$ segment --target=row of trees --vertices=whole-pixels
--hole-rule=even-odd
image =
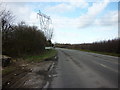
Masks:
[[[30,26],[26,24],[24,23],[26,22],[20,22],[19,24],[15,25],[13,24],[14,18],[13,14],[10,11],[2,10],[0,12],[0,22],[1,26],[0,30],[2,33],[2,54],[16,57],[17,56],[22,56],[28,54],[34,54],[43,53],[45,50],[45,46],[49,46],[51,44],[51,40],[47,40],[43,32],[40,30],[35,26]]]
[[[68,48],[79,49],[89,50],[103,52],[119,53],[120,53],[119,49],[120,43],[120,38],[111,40],[105,41],[103,41],[91,43],[77,44],[57,44],[56,46],[64,48]]]

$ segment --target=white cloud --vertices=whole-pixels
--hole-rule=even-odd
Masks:
[[[3,2],[67,2],[71,1],[80,2],[82,0],[6,0]],[[101,2],[101,0],[86,0],[84,1],[93,2]],[[112,2],[119,2],[119,0],[109,0]]]
[[[93,24],[95,20],[97,15],[101,12],[103,12],[101,11],[105,9],[104,8],[108,5],[109,1],[108,0],[104,0],[106,1],[98,3],[93,3],[93,5],[92,6],[88,8],[88,12],[85,14],[79,17],[79,26],[78,27],[80,28],[87,27],[92,24]]]
[[[72,11],[76,9],[77,8],[86,8],[88,5],[88,3],[83,0],[80,0],[80,2],[71,1],[64,3],[66,2],[58,4],[54,6],[50,6],[44,10],[47,12],[55,13],[59,14],[57,13],[62,13]]]
[[[55,6],[49,7],[46,9],[46,12],[51,12],[54,13],[52,12],[56,13],[60,13],[64,12],[69,11],[74,8],[71,8],[73,7],[67,4],[63,3]]]
[[[109,1],[105,1],[105,2],[98,3],[94,3],[91,7],[88,8],[88,12],[84,14],[79,17],[74,18],[66,17],[59,16],[59,14],[60,13],[51,15],[51,17],[53,21],[54,27],[57,28],[66,28],[70,26],[76,28],[81,28],[86,27],[90,25],[95,21],[95,17],[107,6],[108,2]],[[39,20],[37,18],[37,13],[33,11],[33,8],[35,8],[35,6],[33,7],[28,6],[23,3],[17,3],[19,4],[12,3],[14,4],[8,4],[8,8],[12,10],[17,17],[16,17],[17,21],[21,21],[23,20],[30,24],[31,25],[37,25],[39,24]],[[71,1],[67,3],[62,3],[55,6],[47,7],[46,10],[50,12],[51,11],[57,12],[62,12],[69,11],[73,10],[78,7],[80,8],[84,8],[88,6],[88,3],[82,0],[79,2],[75,2]]]
[[[72,1],[71,0],[70,5],[72,5],[73,7],[84,8],[88,7],[88,2],[87,2],[83,0],[79,0],[79,2]]]
[[[50,13],[52,11],[53,14],[50,15],[53,22],[53,23],[55,30],[54,29],[55,34],[54,41],[62,42],[75,43],[89,42],[90,41],[96,40],[96,37],[101,39],[101,38],[105,36],[100,36],[103,34],[105,30],[106,32],[109,30],[109,31],[113,32],[115,31],[111,31],[115,28],[111,25],[114,25],[117,21],[117,14],[116,10],[114,13],[113,11],[108,13],[105,12],[106,14],[100,18],[96,18],[97,15],[103,11],[108,4],[110,2],[105,0],[104,2],[97,2],[92,5],[93,6],[88,7],[88,3],[84,2],[80,3],[81,2],[70,2],[64,3],[62,2],[61,4],[54,6],[52,6],[48,8],[49,4],[46,8],[46,6],[42,7],[47,9]],[[13,5],[8,5],[8,8],[12,10],[14,15],[16,15],[17,21],[19,21],[23,20],[27,22],[27,24],[34,25],[32,24],[40,26],[39,25],[39,19],[37,19],[37,13],[33,10],[38,6],[27,6],[23,4],[23,5],[19,3],[18,4],[13,3]],[[77,8],[81,9],[83,8],[87,9],[88,8],[87,12],[82,14],[81,16],[74,18],[62,16],[61,17],[59,13],[70,12],[76,9]],[[101,33],[101,35],[100,35],[98,34],[97,36],[92,33],[89,37],[89,33],[94,31],[91,29],[93,29],[99,30],[95,32],[101,31]],[[116,34],[110,34],[108,38],[115,35]],[[105,27],[107,23],[110,27]],[[90,28],[85,28],[84,30],[84,27],[87,27],[90,26]],[[107,33],[105,35],[107,38]],[[56,12],[56,14],[53,13],[54,12]],[[43,9],[42,10],[45,12]],[[49,15],[48,12],[47,14]],[[81,30],[80,32],[78,31]],[[103,32],[102,34],[102,30]]]
[[[32,25],[38,25],[38,21],[39,21],[37,18],[37,13],[33,11],[32,7],[33,9],[33,7],[28,6],[24,3],[7,3],[7,9],[8,9],[13,12],[13,15],[15,15],[15,23],[20,23],[18,22],[25,21],[27,24]]]
[[[107,13],[99,19],[98,18],[95,22],[96,25],[107,26],[111,26],[119,24],[118,23],[118,11],[111,11]]]
[[[71,27],[72,28],[76,28],[77,27],[76,24],[76,19],[72,18],[65,17],[57,16],[53,16],[51,17],[52,19],[53,24],[56,29],[59,28],[67,28]]]
[[[90,25],[94,25],[97,20],[96,21],[96,16],[103,11],[108,4],[110,2],[107,0],[103,1],[105,2],[100,2],[92,3],[94,4],[90,7],[88,7],[88,11],[82,15],[78,17],[75,18],[65,17],[57,15],[53,15],[52,19],[53,21],[54,26],[57,28],[67,28],[68,26],[68,29],[70,25],[72,29],[73,28],[80,28],[78,29],[82,28],[87,27]],[[54,10],[55,12],[55,10],[59,12],[60,12],[61,9],[61,13],[62,12],[66,10],[67,10],[69,11],[71,7],[70,8],[68,4],[68,6],[64,4],[59,4],[61,5],[57,5],[55,8],[55,6],[50,8],[49,10],[54,8],[53,12]],[[75,9],[77,7],[81,4],[74,2],[76,3],[73,3],[71,2],[72,5],[70,6],[74,6]],[[110,18],[109,21],[110,19],[112,24],[112,21],[115,21],[114,19],[115,15],[114,18],[112,15],[112,20]],[[106,23],[105,20],[104,23]],[[66,6],[67,8],[64,7]],[[100,24],[100,21],[99,22]]]

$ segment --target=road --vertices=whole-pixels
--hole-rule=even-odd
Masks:
[[[106,55],[97,54],[88,52],[80,51],[76,50],[66,49],[57,48],[56,50],[58,51],[58,63],[55,69],[55,71],[56,77],[54,77],[51,83],[50,88],[117,88],[118,86],[118,57],[117,57]]]

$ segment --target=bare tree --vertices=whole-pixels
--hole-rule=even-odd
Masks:
[[[10,45],[6,42],[10,41],[8,40],[12,38],[12,34],[11,34],[13,30],[12,26],[13,22],[15,16],[13,15],[11,11],[5,9],[3,3],[0,3],[0,31],[2,44],[3,49],[2,47],[2,52],[4,52],[4,46],[6,46],[4,45],[8,46]],[[7,44],[8,44],[9,45],[7,45]]]
[[[0,18],[1,22],[2,38],[3,40],[7,39],[7,36],[8,38],[10,34],[8,33],[11,33],[13,30],[12,26],[14,18],[13,14],[9,11],[4,11],[1,16]]]
[[[0,2],[0,18],[2,16],[5,11],[5,9],[2,2]]]

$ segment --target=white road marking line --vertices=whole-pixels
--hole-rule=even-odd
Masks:
[[[105,64],[100,64],[101,66],[106,67],[108,66],[103,65]]]
[[[101,64],[100,63],[101,66],[111,70],[117,73],[118,73],[118,70],[115,70],[111,68],[106,66],[107,65]]]

